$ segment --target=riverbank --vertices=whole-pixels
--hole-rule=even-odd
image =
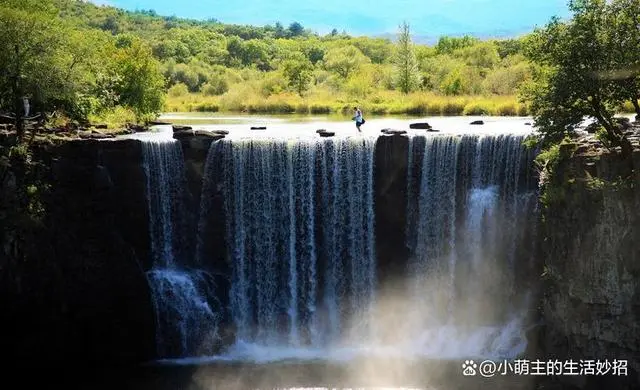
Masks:
[[[219,96],[207,96],[197,93],[167,97],[165,108],[167,112],[223,112],[236,113],[240,112],[270,114],[317,114],[350,113],[357,104],[365,113],[380,115],[388,114],[393,115],[481,115],[504,116],[528,116],[527,106],[519,102],[516,96],[443,96],[430,93],[416,93],[405,95],[392,91],[385,91],[362,98],[355,98],[340,94],[313,94],[303,97],[288,93],[275,94],[265,97],[253,94],[244,97],[232,92]]]
[[[165,112],[209,112],[232,113],[282,114],[350,114],[356,104],[361,107],[365,114],[388,115],[474,116],[478,115],[499,116],[530,116],[528,105],[520,102],[517,96],[485,96],[479,95],[457,96],[446,96],[422,92],[406,95],[393,91],[383,91],[363,98],[354,98],[341,94],[317,93],[302,97],[296,94],[284,93],[272,95],[266,97],[250,93],[246,96],[232,92],[219,96],[209,96],[199,93],[191,93],[178,96],[166,96]],[[620,109],[620,113],[633,113],[633,108],[630,104]]]

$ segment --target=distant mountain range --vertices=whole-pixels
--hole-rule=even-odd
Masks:
[[[244,0],[241,8],[221,0],[180,0],[180,5],[170,0],[82,0],[104,5],[105,4],[126,9],[154,9],[158,15],[175,15],[181,18],[204,21],[212,17],[224,24],[259,26],[274,25],[277,20],[286,27],[292,22],[299,22],[304,27],[321,35],[327,34],[334,28],[354,36],[380,37],[394,40],[401,21],[409,22],[416,44],[433,44],[442,36],[457,36],[468,35],[483,39],[516,37],[532,31],[537,24],[545,24],[552,15],[569,16],[563,0],[521,0],[516,7],[508,0],[444,0],[432,1],[410,0],[378,0],[375,7],[349,6],[341,0],[281,0],[274,3],[261,0]]]
[[[504,39],[515,38],[529,32],[533,31],[533,27],[528,29],[523,29],[519,31],[500,31],[498,30],[491,33],[482,33],[480,34],[471,32],[459,34],[445,34],[449,37],[460,37],[467,35],[483,40],[494,39]],[[416,34],[412,36],[412,41],[417,44],[430,45],[436,44],[442,35],[435,36]],[[397,34],[391,33],[387,33],[383,34],[376,34],[372,36],[375,38],[379,38],[388,39],[394,42],[397,38]]]

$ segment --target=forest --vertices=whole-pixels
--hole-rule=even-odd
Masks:
[[[321,114],[340,113],[358,104],[368,114],[459,115],[532,115],[544,112],[544,93],[553,90],[549,86],[550,79],[566,61],[575,61],[576,67],[611,75],[625,73],[621,79],[598,80],[613,98],[602,102],[612,112],[638,112],[638,28],[633,23],[639,12],[638,0],[618,0],[608,3],[598,0],[579,0],[569,2],[575,15],[573,23],[552,19],[547,26],[520,37],[498,40],[481,40],[470,36],[441,38],[432,46],[411,43],[410,26],[399,23],[397,41],[366,37],[353,37],[335,30],[322,36],[295,22],[288,25],[254,26],[224,24],[216,20],[198,21],[158,15],[152,10],[134,12],[75,0],[3,0],[0,11],[0,54],[0,112],[20,112],[24,97],[30,98],[31,112],[54,112],[53,120],[87,120],[117,124],[148,121],[161,112],[184,111]],[[586,72],[573,73],[564,82],[576,82],[568,88],[579,89],[590,84]],[[583,41],[556,41],[572,25]],[[625,95],[623,85],[636,91]],[[594,53],[585,50],[599,45]]]

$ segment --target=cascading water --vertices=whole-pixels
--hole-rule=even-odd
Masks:
[[[523,147],[524,135],[501,134],[497,135],[443,135],[410,137],[409,154],[407,243],[410,249],[409,273],[414,279],[408,293],[414,305],[414,327],[412,331],[423,335],[420,347],[427,355],[444,356],[448,353],[466,356],[508,356],[520,354],[526,345],[518,320],[519,308],[509,305],[518,294],[514,290],[516,280],[515,259],[526,245],[523,241],[523,223],[527,223],[535,204],[535,183],[521,167],[531,167],[534,154]]]
[[[180,144],[172,139],[142,139],[143,160],[147,181],[147,193],[153,262],[152,269],[146,273],[150,285],[157,321],[156,337],[158,354],[161,358],[180,357],[194,355],[201,351],[211,351],[213,345],[216,341],[215,326],[217,318],[208,301],[212,295],[210,277],[203,271],[185,269],[184,264],[184,246],[182,241],[187,235],[186,211],[184,203],[184,162]]]
[[[224,139],[211,144],[204,171],[195,264],[202,269],[214,270],[222,285],[213,285],[210,273],[186,270],[180,238],[185,236],[182,205],[184,170],[180,146],[176,141],[152,141],[143,143],[148,181],[154,267],[148,274],[158,315],[158,346],[163,357],[210,356],[216,353],[219,327],[235,337],[224,359],[341,358],[360,353],[438,358],[516,356],[525,348],[520,302],[524,294],[516,290],[519,269],[529,251],[530,233],[524,230],[534,212],[536,181],[528,175],[534,155],[522,146],[525,135],[450,135],[408,136],[406,235],[410,255],[402,290],[376,298],[377,269],[375,247],[374,160],[376,138]],[[218,298],[224,303],[220,310],[212,310],[211,303]]]
[[[216,185],[211,177],[224,170],[222,177],[217,179],[223,188],[229,261],[231,265],[230,312],[235,328],[238,343],[272,347],[319,347],[339,342],[350,329],[363,336],[368,329],[368,307],[373,303],[375,271],[373,188],[373,160],[374,140],[363,138],[325,140],[222,140],[210,150],[205,173],[200,229],[209,222],[207,193]]]

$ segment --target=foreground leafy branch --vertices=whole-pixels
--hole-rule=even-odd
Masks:
[[[557,143],[566,135],[572,132],[588,117],[593,118],[606,131],[607,137],[613,145],[621,147],[624,156],[631,157],[632,146],[619,123],[614,116],[623,104],[630,101],[634,107],[638,107],[638,83],[640,76],[638,45],[640,41],[640,29],[630,27],[639,12],[640,4],[639,0],[614,0],[608,4],[605,0],[573,0],[568,3],[574,16],[569,22],[562,22],[556,17],[542,29],[537,30],[527,38],[527,56],[537,64],[532,81],[522,87],[522,98],[528,101],[536,123],[547,143]],[[629,8],[635,11],[620,12]]]

